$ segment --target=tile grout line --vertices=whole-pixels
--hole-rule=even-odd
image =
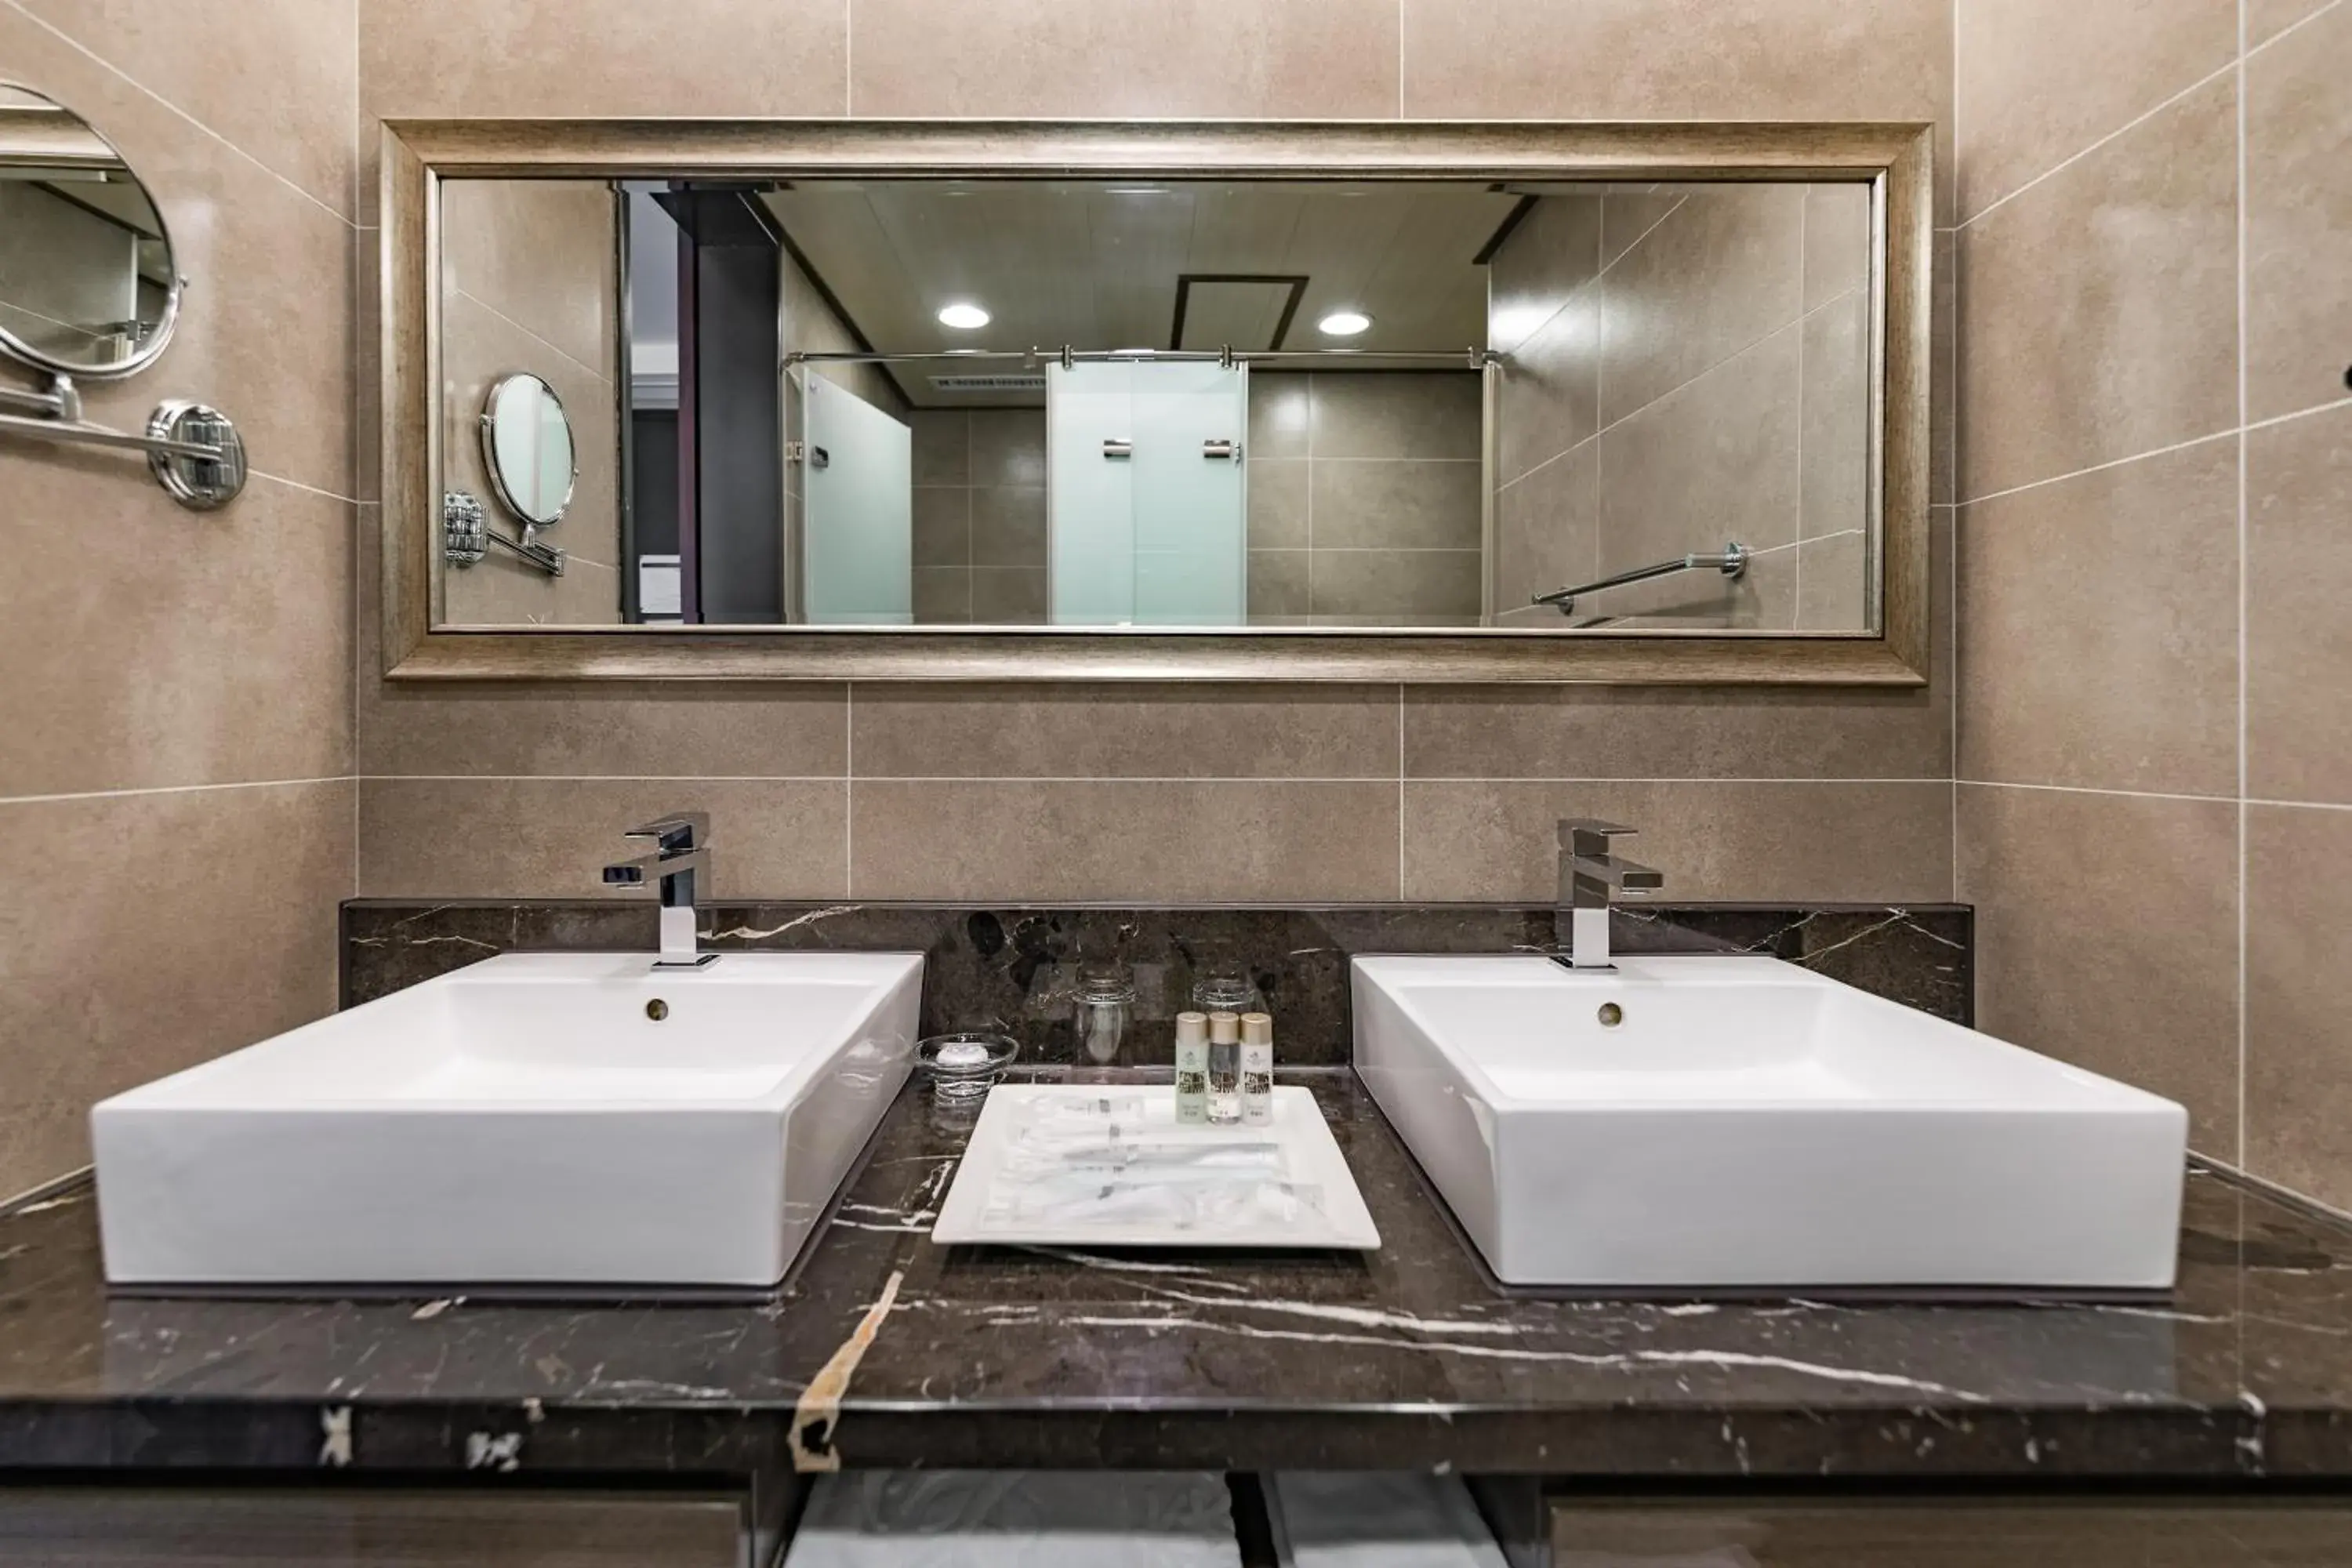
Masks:
[[[2117,797],[2233,805],[2237,797],[2231,795],[2202,794],[2126,789],[2122,788],[1955,777],[1956,786],[2023,790]]]
[[[2249,355],[2249,233],[2247,112],[2247,0],[2238,0],[2235,97],[2237,403],[2237,631],[2236,704],[2237,709],[2236,905],[2236,1007],[2235,1160],[2242,1165],[2248,1161],[2248,743],[2249,552],[2248,478]]]
[[[573,365],[609,388],[614,387],[614,380],[579,359],[562,348],[469,290],[460,287],[451,286],[446,292],[464,298]]]
[[[348,228],[355,228],[356,208],[351,216],[339,213],[308,190],[160,93],[58,27],[25,8],[20,0],[0,0],[34,26],[39,27],[226,148]]]
[[[1952,639],[1948,693],[1948,770],[1952,775],[1948,806],[1950,898],[1959,902],[1961,858],[1959,820],[1958,816],[1959,779],[1960,646],[1958,623],[1960,589],[1958,579],[1958,513],[1955,504],[1948,519],[1948,578],[1951,607],[1945,634]],[[1945,456],[1951,500],[1957,502],[1959,480],[1958,428],[1957,396],[1961,340],[1958,318],[1958,242],[1957,230],[1950,230],[1951,279],[1951,352],[1944,394],[1951,432],[1950,446]],[[1960,52],[1961,0],[1950,0],[1950,18],[1954,209],[1950,215],[1957,223],[1959,196],[1959,169],[1963,160]]]
[[[856,774],[854,756],[854,703],[855,681],[845,682],[845,755],[843,774],[845,818],[845,897],[854,897],[855,877],[854,806]]]
[[[362,37],[365,0],[351,0],[353,34],[351,112],[351,208],[354,225],[349,262],[353,289],[347,342],[352,377],[346,405],[350,411],[351,488],[361,489],[360,455],[362,450],[359,370],[362,361],[362,263],[367,231],[355,224],[361,214]],[[353,542],[352,619],[352,642],[348,767],[352,775],[352,813],[351,896],[359,897],[363,887],[362,841],[363,816],[358,763],[362,745],[361,715],[363,683],[360,630],[365,615],[362,592],[364,574],[360,548],[364,537],[358,502],[354,501],[352,521]]]
[[[2351,395],[2222,429],[2092,465],[1965,500],[1936,504],[1962,509],[2151,458],[2175,453],[2203,444],[2247,435],[2309,417],[2352,408]]]
[[[1801,345],[1802,325],[1813,316],[1845,300],[1859,290],[1859,286],[1845,290],[1810,310],[1800,310],[1801,313],[1706,366],[1681,383],[1605,425],[1599,425],[1593,432],[1496,487],[1498,493],[1520,483],[1555,463],[1596,442],[1603,436],[1635,419],[1791,329],[1799,329]],[[1596,421],[1600,401],[1600,365],[1595,357]],[[1441,459],[1331,459],[1336,460],[1444,460]]]
[[[189,784],[144,786],[0,796],[0,806],[63,803],[158,795],[194,794],[214,791],[304,787],[317,784],[360,782],[355,773],[310,777],[261,780],[236,780]]]
[[[2113,131],[2084,146],[2073,154],[2030,179],[1969,216],[1960,218],[1955,227],[1963,230],[2032,189],[2172,108],[2239,68],[2235,58],[2212,71]]]
[[[1406,687],[1401,681],[1397,687],[1397,810],[1398,830],[1397,895],[1401,901],[1404,898],[1405,877],[1405,714]]]
[[[1804,310],[1806,282],[1806,213],[1811,186],[1798,200],[1797,273],[1800,310],[1800,330],[1796,337],[1797,367],[1796,394],[1799,412],[1793,423],[1796,437],[1793,542],[1801,543],[1805,537],[1803,425],[1805,366],[1802,322],[1810,317]],[[1796,629],[1802,629],[1802,559],[1801,551],[1792,560],[1792,602],[1790,606],[1790,621]]]
[[[913,774],[858,775],[856,781],[869,784],[1126,785],[1130,784],[1357,785],[1398,784],[1397,774],[1316,775],[1268,773],[1176,775]],[[164,790],[268,786],[273,784],[344,782],[380,783],[706,784],[840,784],[844,774],[578,774],[485,773],[365,773],[310,780],[258,781],[249,784],[158,786]],[[1603,784],[1784,785],[1941,785],[1952,782],[1944,776],[1677,775],[1456,775],[1433,773],[1405,776],[1402,782],[1423,784]],[[90,792],[94,795],[157,793],[152,790]],[[17,800],[68,799],[81,796],[27,796]],[[1989,785],[1992,787],[2060,788],[2068,786]],[[2079,793],[2131,794],[2136,792],[2086,790]],[[2227,797],[2180,796],[2184,799],[2222,799]]]
[[[2201,445],[2228,438],[2239,433],[2235,428],[2224,428],[2123,457],[2105,460],[2080,468],[1954,501],[1957,510],[2152,458],[2179,452]]]

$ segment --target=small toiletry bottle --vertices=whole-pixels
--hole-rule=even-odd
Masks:
[[[1241,1016],[1239,1095],[1242,1122],[1255,1126],[1271,1125],[1273,1118],[1273,1036],[1271,1016],[1258,1011]]]
[[[1239,1122],[1239,1016],[1234,1012],[1222,1010],[1209,1014],[1208,1082],[1208,1120],[1212,1124],[1228,1125]]]
[[[1208,1068],[1209,1065],[1208,1018],[1203,1013],[1188,1011],[1177,1014],[1175,1053],[1175,1121],[1181,1124],[1204,1124],[1208,1120]]]

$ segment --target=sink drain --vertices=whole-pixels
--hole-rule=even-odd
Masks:
[[[1624,1016],[1622,1008],[1614,1002],[1601,1004],[1597,1012],[1598,1022],[1604,1027],[1613,1028],[1622,1024]]]
[[[653,1021],[658,1022],[667,1018],[669,1012],[668,1003],[662,999],[657,998],[647,1001],[645,1009],[646,1016]]]

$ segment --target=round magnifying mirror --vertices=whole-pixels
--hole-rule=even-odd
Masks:
[[[181,282],[160,208],[114,147],[79,116],[31,89],[0,82],[0,352],[54,374],[100,379],[127,375],[153,361],[168,342],[179,306]]]
[[[498,497],[508,509],[532,529],[545,529],[560,521],[570,501],[578,470],[572,429],[561,401],[549,384],[535,374],[519,374],[501,378],[489,390],[481,421],[485,461]]]

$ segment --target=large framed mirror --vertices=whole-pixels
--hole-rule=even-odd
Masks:
[[[1918,684],[1926,675],[1929,131],[1925,125],[1161,125],[395,121],[384,130],[385,665],[394,678],[1470,679]],[[470,453],[468,422],[520,386],[563,418],[565,552],[470,553],[439,536],[443,500],[488,478],[519,517],[495,447]]]

